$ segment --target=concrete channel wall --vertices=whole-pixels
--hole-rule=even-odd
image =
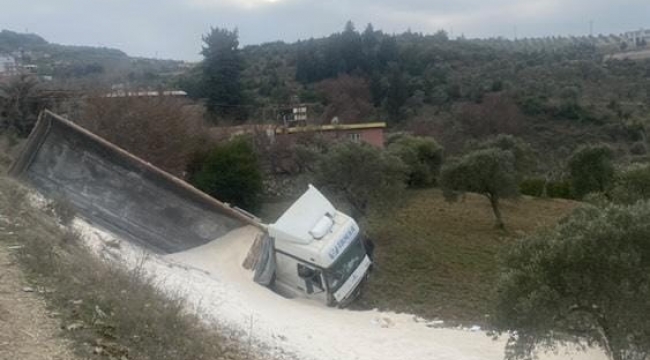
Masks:
[[[211,198],[181,181],[68,121],[50,112],[43,112],[20,157],[12,166],[10,174],[33,187],[47,197],[69,201],[82,217],[108,230],[159,253],[172,253],[201,245],[245,224],[259,225],[256,221]]]

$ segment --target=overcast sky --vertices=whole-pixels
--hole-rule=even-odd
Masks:
[[[650,28],[650,0],[353,0],[349,1],[337,0],[0,0],[0,28],[23,32],[27,31],[36,33],[55,43],[115,47],[135,56],[196,60],[200,59],[201,37],[212,26],[240,28],[240,42],[244,45],[280,40],[289,41],[323,36],[342,30],[347,20],[352,20],[361,31],[369,21],[376,28],[391,33],[404,31],[409,28],[414,31],[429,33],[444,29],[454,36],[479,37],[502,36],[512,38],[516,30],[518,37],[554,35],[584,35],[589,33],[589,22],[593,21],[594,34],[605,33],[619,33],[644,27]]]

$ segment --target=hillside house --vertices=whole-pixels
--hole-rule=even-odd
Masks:
[[[14,58],[10,56],[2,55],[0,55],[0,76],[12,76],[17,74],[17,64]]]
[[[348,140],[356,142],[364,142],[379,148],[384,148],[384,131],[387,125],[383,122],[374,122],[372,123],[341,124],[300,126],[290,127],[278,125],[262,124],[225,127],[216,127],[212,129],[212,135],[217,139],[232,138],[239,135],[252,134],[262,134],[272,142],[279,140],[297,141],[302,135],[318,134],[327,140]]]
[[[641,30],[627,32],[622,35],[623,40],[625,41],[630,45],[634,46],[638,44],[643,43],[650,44],[650,30],[640,29]]]
[[[386,123],[382,122],[375,122],[371,123],[343,124],[336,124],[313,126],[289,127],[283,127],[276,129],[275,136],[295,136],[299,134],[312,133],[317,133],[321,135],[326,139],[337,140],[348,140],[356,142],[364,142],[380,148],[384,148],[384,131],[386,127]]]

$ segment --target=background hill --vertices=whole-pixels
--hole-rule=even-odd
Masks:
[[[649,61],[606,60],[612,53],[620,52],[626,43],[621,36],[555,37],[512,41],[504,39],[449,39],[444,31],[429,35],[418,33],[387,34],[369,26],[360,32],[350,22],[343,31],[324,38],[310,39],[289,44],[280,42],[244,47],[241,51],[243,62],[242,83],[245,95],[242,107],[246,108],[248,121],[263,122],[278,121],[277,109],[293,103],[308,103],[310,122],[328,124],[335,115],[344,123],[386,120],[392,130],[406,130],[421,135],[432,135],[452,154],[461,151],[467,142],[502,133],[521,136],[538,150],[562,157],[578,144],[588,142],[606,142],[614,145],[621,154],[644,155],[650,93],[650,65]],[[178,84],[196,98],[202,98],[201,68],[197,67],[179,79]]]
[[[436,138],[450,155],[464,151],[468,144],[496,134],[512,134],[523,138],[539,152],[550,157],[542,166],[552,167],[581,143],[604,142],[612,144],[620,156],[631,155],[633,159],[646,159],[646,128],[650,119],[648,108],[650,101],[650,61],[642,59],[636,61],[622,60],[621,50],[645,51],[647,43],[628,44],[625,37],[616,35],[599,36],[530,38],[517,40],[449,38],[444,31],[433,34],[414,33],[388,34],[369,25],[361,32],[350,22],[342,31],[326,37],[289,43],[277,42],[240,48],[242,100],[237,106],[245,113],[236,120],[259,123],[280,122],[283,111],[297,103],[307,104],[309,123],[329,123],[335,116],[343,123],[387,121],[390,131],[407,131]],[[192,64],[170,60],[133,58],[116,49],[51,44],[36,34],[21,34],[5,30],[0,33],[0,55],[11,55],[24,64],[35,64],[38,74],[53,77],[51,88],[109,87],[119,85],[141,89],[180,88],[197,100],[206,97],[202,63]]]
[[[60,87],[66,85],[87,85],[91,84],[97,87],[107,87],[119,83],[128,83],[136,87],[153,87],[165,85],[171,75],[178,75],[184,68],[184,63],[180,61],[130,57],[120,50],[111,48],[99,47],[62,45],[50,43],[41,36],[34,34],[19,33],[3,29],[0,33],[0,56],[10,56],[20,65],[36,65],[35,70],[38,75],[50,77],[55,81],[54,87]]]

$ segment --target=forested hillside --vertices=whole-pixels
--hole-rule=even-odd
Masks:
[[[420,135],[432,135],[443,144],[448,153],[460,152],[467,142],[502,133],[517,135],[527,140],[539,151],[550,150],[559,157],[571,151],[578,143],[603,141],[614,144],[621,153],[631,151],[638,155],[645,154],[645,128],[650,117],[647,112],[650,101],[650,61],[604,60],[606,54],[621,49],[615,37],[554,38],[517,40],[496,39],[474,40],[460,38],[452,40],[442,31],[432,35],[409,32],[395,35],[376,30],[370,25],[359,32],[350,21],[343,31],[324,38],[305,40],[290,44],[280,42],[244,47],[240,51],[243,62],[241,81],[243,90],[240,108],[245,109],[248,121],[278,121],[271,110],[296,101],[309,104],[310,122],[327,124],[335,115],[344,123],[381,120],[389,123],[391,130],[408,130]],[[179,82],[194,96],[201,97],[200,79],[202,75],[200,67]]]

